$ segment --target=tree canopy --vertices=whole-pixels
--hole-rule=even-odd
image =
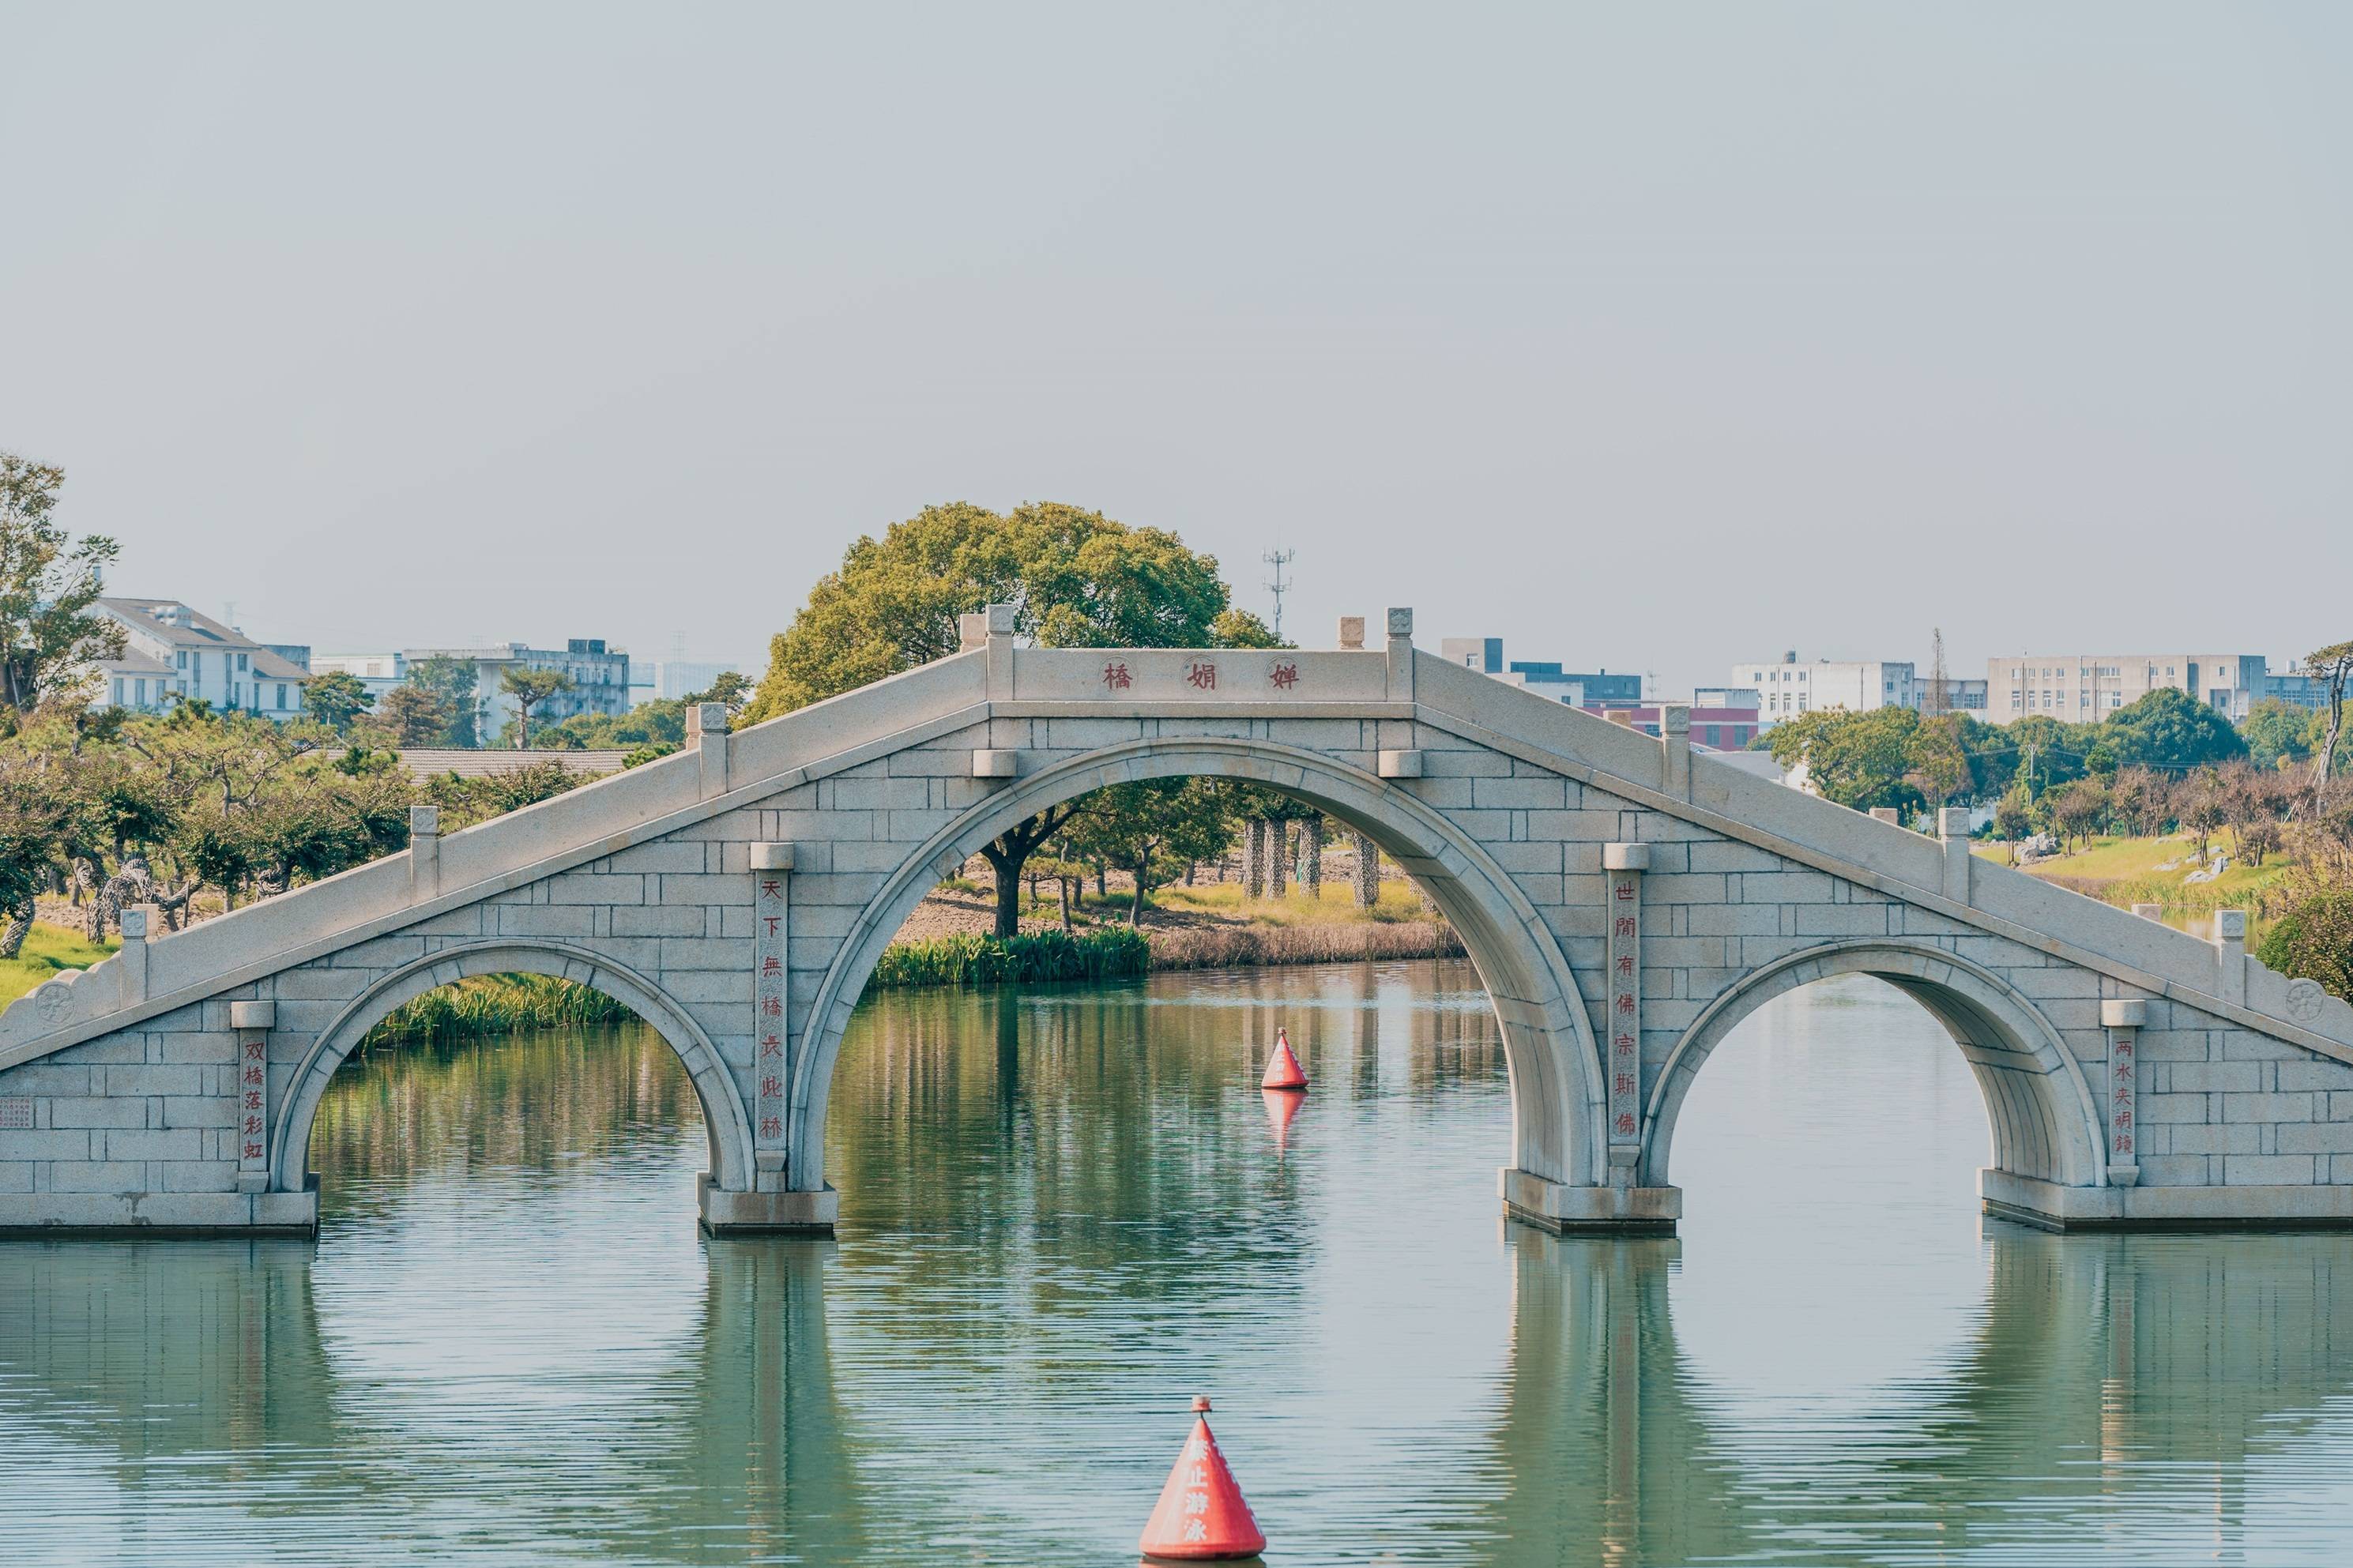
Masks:
[[[1217,647],[1219,629],[1248,637],[1255,617],[1219,624],[1230,603],[1215,558],[1192,552],[1174,532],[1121,523],[1096,512],[1058,503],[1028,503],[1003,516],[969,502],[934,506],[886,531],[881,540],[863,536],[850,546],[840,568],[819,581],[790,626],[772,641],[770,667],[744,714],[755,722],[955,653],[960,646],[957,618],[996,602],[1014,605],[1017,635],[1052,647]]]
[[[101,572],[119,553],[114,541],[96,535],[74,542],[52,516],[65,479],[61,469],[0,452],[0,708],[20,715],[79,686],[93,658],[119,656],[123,647],[123,628],[90,610],[102,590]]]
[[[2112,713],[2099,728],[2094,745],[2106,749],[2120,765],[2180,772],[2246,757],[2249,745],[2222,712],[2175,688],[2160,688]]]
[[[819,581],[791,625],[772,640],[770,667],[743,716],[754,723],[955,653],[960,648],[959,617],[995,603],[1013,605],[1016,635],[1051,647],[1276,647],[1259,617],[1233,609],[1215,558],[1192,552],[1174,532],[1123,523],[1085,509],[1052,502],[1026,503],[1006,515],[958,501],[932,507],[849,547],[840,568]],[[1019,875],[1029,856],[1094,801],[1095,796],[1028,818],[982,849],[997,879],[996,931],[1003,937],[1018,932]]]

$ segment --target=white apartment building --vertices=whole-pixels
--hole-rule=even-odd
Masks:
[[[283,723],[303,711],[302,687],[309,672],[240,632],[175,600],[105,596],[94,602],[93,611],[124,628],[125,648],[121,658],[94,661],[101,685],[92,707],[159,713],[174,700],[206,700],[216,710],[236,709]]]
[[[1910,661],[1800,661],[1793,649],[1775,660],[1738,664],[1732,669],[1731,685],[1758,691],[1760,721],[1767,726],[1804,712],[1825,709],[1861,710],[1887,706],[1918,707],[1920,690]]]
[[[2234,722],[2245,719],[2252,705],[2268,694],[2267,663],[2260,654],[2174,654],[2128,655],[2018,655],[1989,660],[1989,720],[2003,723],[2034,713],[2070,722],[2097,721],[2152,691],[2166,688],[2179,689],[2216,709]]]

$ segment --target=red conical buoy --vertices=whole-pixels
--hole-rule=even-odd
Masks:
[[[1246,1558],[1262,1552],[1266,1542],[1205,1420],[1211,1405],[1207,1397],[1196,1396],[1192,1403],[1198,1419],[1141,1537],[1140,1549],[1148,1559],[1206,1560]]]
[[[1279,1162],[1286,1150],[1289,1130],[1304,1100],[1303,1093],[1297,1090],[1263,1089],[1261,1097],[1277,1145]]]
[[[1310,1081],[1287,1041],[1287,1029],[1279,1027],[1277,1044],[1261,1081],[1262,1089],[1287,1090],[1305,1090]]]

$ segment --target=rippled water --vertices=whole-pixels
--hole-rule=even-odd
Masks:
[[[704,1141],[691,1090],[664,1046],[638,1030],[377,1055],[338,1079],[313,1142],[327,1208],[311,1244],[12,1244],[0,1247],[0,1563],[1125,1563],[1202,1390],[1281,1563],[2328,1563],[2353,1556],[2353,1309],[2332,1300],[2353,1240],[2336,1237],[2055,1237],[1979,1218],[1973,1194],[1984,1116],[1959,1055],[1911,1003],[1867,981],[1826,984],[1774,1003],[1712,1059],[1680,1123],[1674,1167],[1688,1209],[1680,1241],[1556,1240],[1497,1220],[1493,1184],[1510,1119],[1499,1045],[1467,968],[1406,964],[1160,978],[1131,988],[871,1000],[841,1057],[828,1157],[845,1198],[839,1242],[706,1240],[691,1222]],[[1252,1068],[1279,1020],[1303,1048],[1317,1085],[1280,1145]]]

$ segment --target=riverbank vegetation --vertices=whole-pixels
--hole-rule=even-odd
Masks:
[[[2316,649],[2303,661],[2326,693],[2315,712],[2266,699],[2235,728],[2220,710],[2178,689],[2158,689],[2097,721],[2071,724],[2038,713],[1997,728],[1959,713],[1926,718],[1905,709],[1809,712],[1767,732],[1775,758],[1823,796],[1857,809],[1887,806],[1926,831],[1934,807],[1951,804],[1991,808],[1977,854],[1999,858],[2058,884],[2124,907],[2153,903],[2179,924],[2226,908],[2247,909],[2256,921],[2263,962],[2346,994],[2353,958],[2353,750],[2343,743],[2345,693],[2353,670],[2353,642]]]

